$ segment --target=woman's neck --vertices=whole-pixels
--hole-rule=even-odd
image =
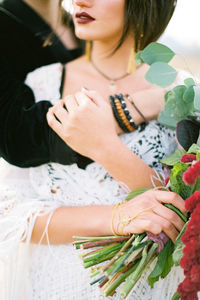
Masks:
[[[52,28],[53,29],[55,29],[57,25],[59,20],[60,20],[59,15],[59,0],[22,0],[27,4],[41,16]]]
[[[127,72],[129,59],[131,51],[131,49],[133,46],[133,41],[132,37],[127,37],[120,48],[113,54],[112,55],[113,50],[116,46],[116,43],[111,42],[109,43],[107,42],[105,43],[97,41],[93,42],[92,55],[92,60],[95,65],[105,74],[109,77],[112,78],[116,78],[121,76]]]

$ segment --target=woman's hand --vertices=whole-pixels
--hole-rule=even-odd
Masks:
[[[53,107],[49,111],[47,115],[47,120],[50,127],[73,149],[83,155],[89,157],[94,160],[98,155],[106,146],[111,141],[112,137],[116,140],[117,136],[112,111],[110,106],[96,91],[84,91],[68,96],[63,100],[61,100]]]
[[[187,213],[184,207],[184,201],[179,195],[172,192],[164,191],[153,190],[149,190],[127,202],[120,207],[120,206],[116,209],[116,213],[114,213],[113,224],[113,228],[115,232],[122,235],[126,235],[130,233],[140,233],[144,232],[149,231],[154,234],[158,234],[163,231],[174,243],[178,234],[181,230],[184,225],[184,223],[178,215],[174,212],[161,204],[164,203],[168,203],[172,204],[185,214]]]
[[[126,185],[131,190],[144,187],[152,187],[151,175],[154,175],[154,171],[142,160],[127,147],[118,137],[111,107],[96,91],[85,91],[77,93],[73,96],[67,96],[65,100],[61,100],[53,107],[49,111],[47,115],[48,124],[64,141],[68,145],[77,152],[85,156],[102,165],[114,179]]]

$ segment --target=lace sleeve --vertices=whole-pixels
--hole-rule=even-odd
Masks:
[[[8,188],[5,187],[0,189],[0,260],[4,260],[8,257],[15,252],[21,241],[25,240],[29,242],[31,238],[33,228],[37,217],[40,216],[53,213],[58,205],[49,201],[45,201],[44,199],[31,199],[27,202],[20,201],[19,194],[10,191]]]
[[[167,156],[173,152],[174,152],[177,147],[177,142],[175,136],[175,131],[168,129],[160,124],[159,122],[155,121],[151,121],[145,128],[144,130],[140,132],[136,131],[132,133],[126,134],[121,137],[122,141],[137,155],[146,163],[151,167],[159,174],[163,176],[162,165],[160,162],[160,160]]]
[[[52,200],[52,198],[47,195],[42,195],[32,187],[28,169],[23,169],[10,165],[1,159],[0,164],[1,173],[0,176],[0,260],[3,260],[11,254],[15,252],[21,241],[25,240],[29,242],[31,238],[33,228],[37,217],[40,216],[49,214],[55,210],[60,204]]]

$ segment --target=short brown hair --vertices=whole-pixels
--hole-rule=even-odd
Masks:
[[[125,9],[125,17],[123,33],[116,50],[120,47],[126,37],[131,29],[133,29],[134,35],[135,47],[135,51],[137,52],[143,49],[150,43],[157,40],[161,35],[164,31],[168,24],[173,14],[174,10],[176,6],[177,0],[126,0]]]

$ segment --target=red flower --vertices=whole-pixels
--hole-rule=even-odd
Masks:
[[[193,282],[197,284],[199,284],[200,282],[200,265],[196,265],[192,266],[192,268],[190,274],[190,278],[191,282]]]
[[[196,155],[194,154],[184,154],[181,158],[181,162],[188,163],[189,162],[193,162],[191,161],[196,160]]]
[[[200,191],[196,191],[195,193],[191,195],[187,200],[186,198],[185,205],[186,210],[191,211],[189,212],[194,212],[192,211],[196,208],[197,204],[200,204]]]
[[[192,265],[191,260],[187,260],[189,259],[184,255],[181,259],[180,262],[180,266],[187,272],[189,272],[191,269]]]
[[[193,245],[191,246],[195,248],[195,249],[200,248],[200,241],[199,237],[200,231],[200,205],[197,205],[197,206],[191,215],[191,217],[187,225],[185,233],[182,235],[181,240],[181,241],[189,247],[190,243]],[[196,245],[194,245],[192,244],[196,243]],[[192,252],[192,249],[191,250]]]
[[[185,292],[189,292],[189,293],[196,290],[196,286],[194,282],[193,284],[189,278],[185,278],[183,282],[184,282],[184,290]]]
[[[200,160],[198,160],[195,164],[191,165],[183,175],[183,180],[187,185],[191,185],[195,184],[197,179],[200,175]]]
[[[185,246],[183,250],[183,255],[184,255],[180,261],[180,265],[184,270],[185,279],[178,287],[178,292],[182,300],[189,300],[198,299],[197,292],[200,291],[200,202],[195,200],[200,198],[194,198],[199,194],[196,194],[193,198],[191,197],[186,200],[190,204],[187,204],[193,212],[192,212],[190,220],[187,225],[186,230],[181,239]]]

